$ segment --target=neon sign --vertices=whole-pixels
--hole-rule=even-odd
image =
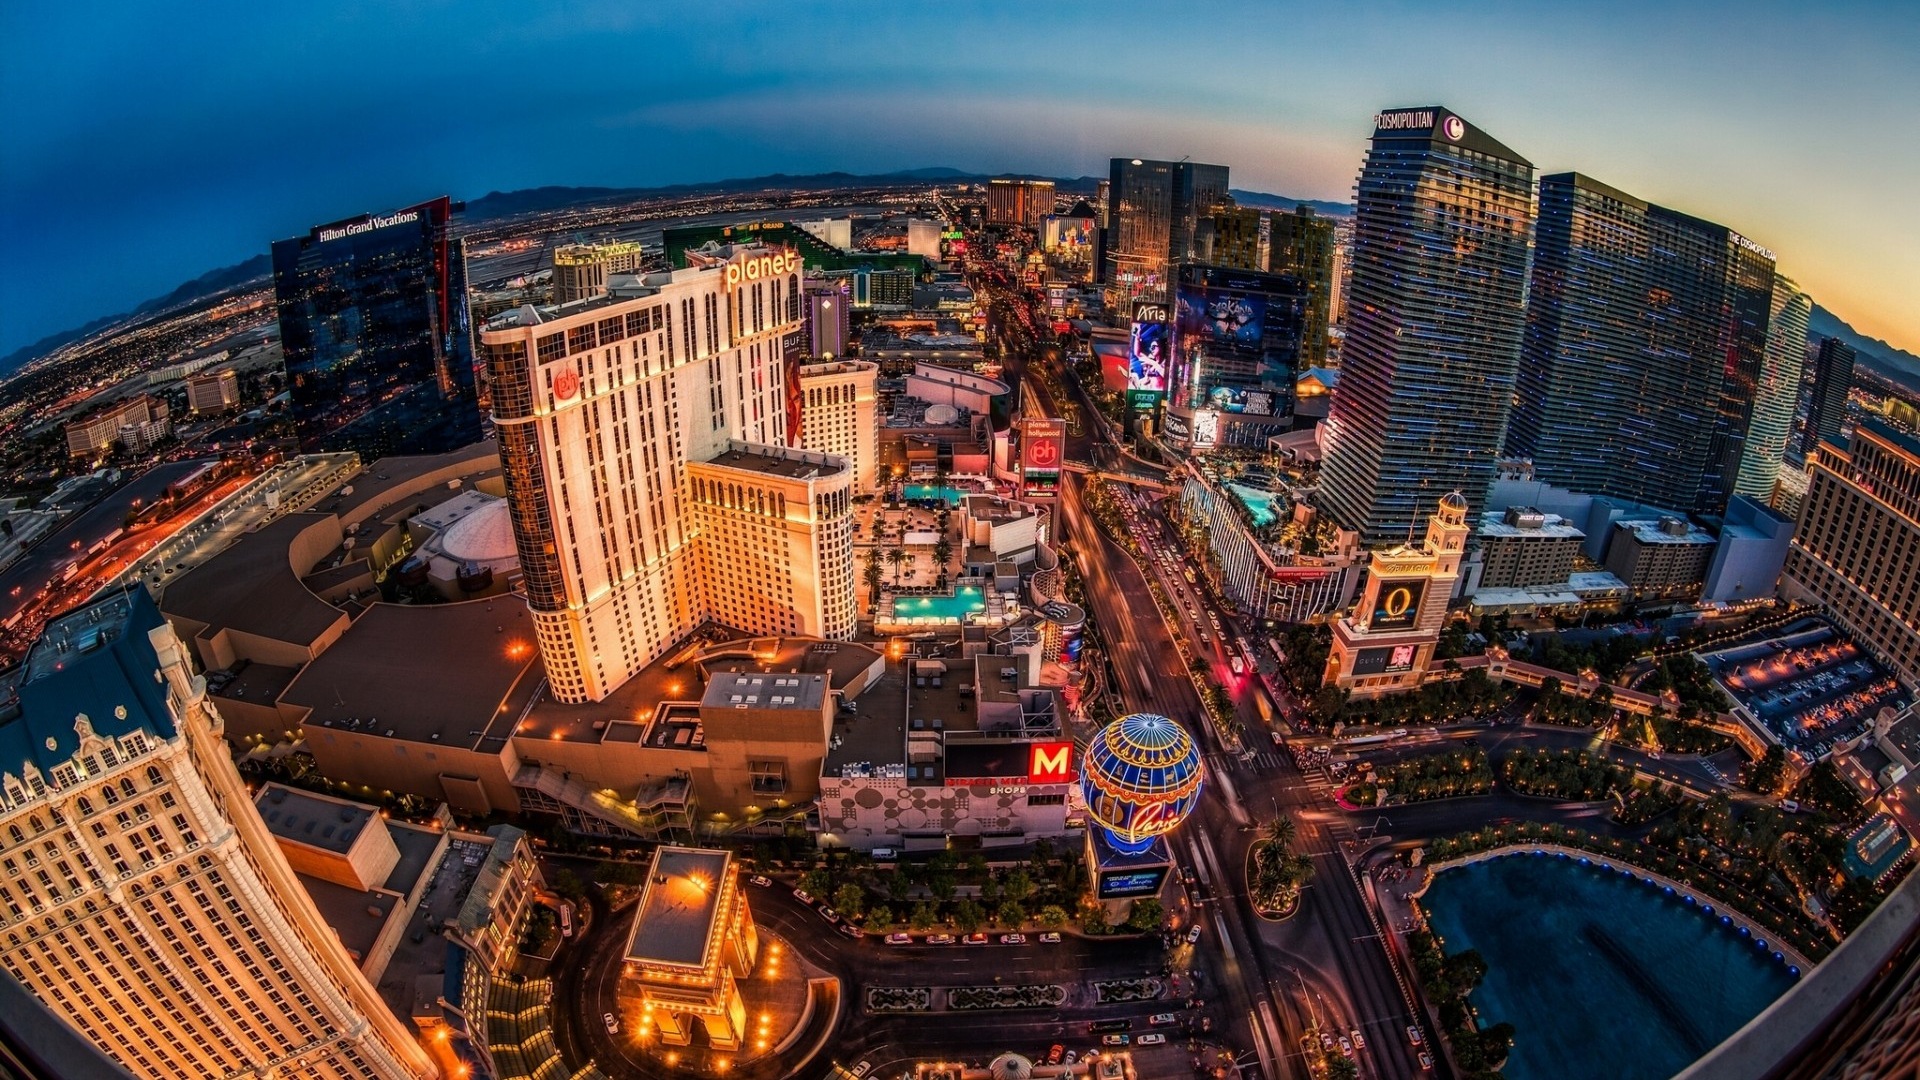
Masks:
[[[737,288],[743,283],[794,272],[799,269],[801,260],[797,252],[788,249],[778,254],[752,257],[728,263],[725,270],[726,286],[729,290]]]

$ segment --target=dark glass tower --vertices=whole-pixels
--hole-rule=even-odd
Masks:
[[[1572,489],[1687,511],[1722,512],[1745,464],[1749,486],[1761,484],[1766,446],[1749,447],[1748,437],[1766,373],[1766,341],[1775,276],[1771,256],[1729,229],[1644,202],[1582,174],[1543,176],[1518,399],[1506,444],[1508,453],[1532,458],[1535,478]]]
[[[1328,417],[1320,505],[1339,525],[1358,530],[1369,547],[1404,541],[1413,523],[1448,491],[1461,490],[1471,505],[1483,507],[1505,436],[1519,363],[1532,225],[1532,164],[1442,107],[1381,112],[1357,190],[1352,280],[1341,374]]]
[[[1210,226],[1213,209],[1228,203],[1228,168],[1220,165],[1114,158],[1111,163],[1102,275],[1108,310],[1119,311],[1134,299],[1165,301],[1173,264],[1197,257],[1196,244],[1211,230],[1202,228],[1203,219]]]
[[[1802,454],[1810,454],[1821,441],[1836,443],[1840,442],[1846,404],[1851,386],[1856,356],[1854,348],[1836,337],[1823,338],[1818,350],[1806,426],[1801,446]]]
[[[1270,215],[1269,256],[1268,269],[1271,273],[1292,275],[1306,284],[1309,294],[1303,330],[1300,362],[1302,366],[1319,366],[1326,363],[1333,266],[1335,259],[1335,225],[1332,220],[1316,215],[1310,206],[1299,205],[1293,214],[1274,213]]]
[[[468,316],[464,255],[460,241],[451,237],[451,201],[444,197],[424,204],[315,227],[307,236],[275,242],[272,250],[279,321],[297,433],[303,450],[355,450],[367,461],[390,454],[444,453],[483,437]]]

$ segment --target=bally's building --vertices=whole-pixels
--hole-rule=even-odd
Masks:
[[[802,329],[801,258],[788,248],[734,246],[689,251],[687,268],[652,274],[610,276],[606,295],[549,308],[520,307],[497,316],[481,333],[517,551],[550,693],[560,703],[599,702],[709,619],[757,634],[851,640],[856,627],[851,504],[856,468],[843,457],[787,447],[787,338]]]

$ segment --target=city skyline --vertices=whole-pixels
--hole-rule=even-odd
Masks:
[[[1648,199],[1727,224],[1778,252],[1782,271],[1862,333],[1920,351],[1920,326],[1905,299],[1920,276],[1920,240],[1911,221],[1892,213],[1904,178],[1920,172],[1913,141],[1881,137],[1902,124],[1898,102],[1920,95],[1920,29],[1890,5],[1858,4],[1817,14],[1697,4],[1675,14],[1625,4],[1509,19],[1494,5],[1467,5],[1430,18],[1410,6],[1382,23],[1402,33],[1369,32],[1341,14],[1301,10],[1282,17],[1226,5],[1207,24],[1244,24],[1227,38],[1151,34],[1119,45],[1119,70],[1151,63],[1176,77],[1136,88],[1108,78],[1009,7],[983,11],[963,33],[997,44],[983,56],[930,16],[894,12],[844,36],[827,17],[779,27],[728,16],[687,24],[611,6],[528,20],[519,12],[466,12],[456,24],[434,5],[349,15],[235,10],[187,28],[129,13],[107,35],[63,12],[11,12],[0,98],[7,101],[13,148],[0,168],[0,239],[14,256],[0,276],[0,351],[135,305],[203,272],[264,253],[270,241],[367,206],[407,205],[442,189],[461,197],[548,184],[646,186],[788,172],[878,172],[926,166],[1094,177],[1115,152],[1223,162],[1241,187],[1348,202],[1375,108],[1440,100],[1492,127],[1545,171],[1586,170]],[[472,81],[510,49],[520,64],[546,57],[598,74],[565,102]],[[101,290],[49,295],[31,283],[41,273],[76,273],[111,245],[126,258]],[[488,152],[530,122],[574,148],[564,159]],[[1335,47],[1291,51],[1293,78],[1243,78],[1275,45],[1304,33]],[[648,93],[635,95],[626,65],[602,62],[639,43],[664,60]],[[1475,67],[1489,51],[1543,76],[1487,86]],[[326,61],[351,46],[358,82],[338,83]],[[1844,56],[1852,78],[1821,80],[1821,57]],[[290,155],[294,132],[309,132],[316,154]]]

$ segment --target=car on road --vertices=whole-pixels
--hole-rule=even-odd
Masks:
[[[1422,1051],[1418,1056],[1419,1062],[1423,1071],[1432,1071],[1434,1067],[1434,1060],[1430,1052]]]
[[[846,936],[856,939],[861,939],[864,935],[863,931],[859,928],[848,922],[843,921],[835,924],[837,930]]]
[[[817,911],[821,918],[830,923],[837,922],[840,917],[834,909],[824,906],[820,906]]]
[[[1039,935],[1039,941],[1042,943],[1056,944],[1061,942],[1061,935],[1057,932],[1044,932]]]
[[[1157,1045],[1166,1043],[1166,1035],[1159,1033],[1142,1034],[1136,1041],[1137,1045]]]
[[[1057,1065],[1061,1063],[1066,1052],[1063,1044],[1055,1043],[1050,1047],[1046,1056],[1046,1064],[1051,1065]]]
[[[1323,1050],[1330,1051],[1334,1049],[1335,1045],[1334,1039],[1331,1033],[1323,1031],[1319,1033],[1319,1038]]]
[[[808,905],[812,905],[814,901],[810,894],[796,887],[792,892],[793,897],[802,903]]]
[[[613,1013],[608,1012],[603,1014],[603,1022],[609,1034],[618,1034],[620,1027],[619,1022]]]
[[[1414,1025],[1409,1025],[1406,1029],[1406,1033],[1409,1038],[1410,1044],[1416,1047],[1422,1045],[1422,1037],[1419,1028]]]
[[[1352,1058],[1354,1052],[1354,1047],[1349,1038],[1344,1035],[1340,1035],[1337,1040],[1341,1054],[1346,1057]]]
[[[895,946],[912,944],[913,939],[910,934],[897,932],[888,934],[885,940],[886,944]]]
[[[1026,943],[1026,935],[1019,933],[1009,933],[1000,935],[999,940],[1001,944],[1014,945],[1022,944]]]
[[[1178,1021],[1174,1013],[1162,1013],[1149,1016],[1148,1021],[1150,1026],[1169,1026],[1174,1024]]]
[[[987,944],[989,940],[987,934],[977,932],[966,935],[963,940],[964,944],[971,945],[982,945]]]
[[[1069,1065],[1074,1064],[1077,1060],[1079,1055],[1077,1051],[1071,1050],[1067,1051],[1064,1059],[1064,1063]]]
[[[1124,1033],[1105,1034],[1102,1038],[1103,1045],[1112,1046],[1123,1046],[1131,1044],[1131,1036]]]
[[[851,1075],[856,1078],[865,1077],[873,1068],[871,1061],[862,1060],[855,1065],[851,1071]]]
[[[1189,930],[1185,937],[1188,944],[1196,944],[1202,935],[1202,926],[1196,922]]]
[[[756,886],[763,887],[770,887],[772,883],[771,879],[761,875],[754,875],[749,878],[750,883]]]
[[[1366,1045],[1365,1039],[1361,1031],[1357,1028],[1351,1030],[1349,1034],[1356,1049],[1365,1049]]]

